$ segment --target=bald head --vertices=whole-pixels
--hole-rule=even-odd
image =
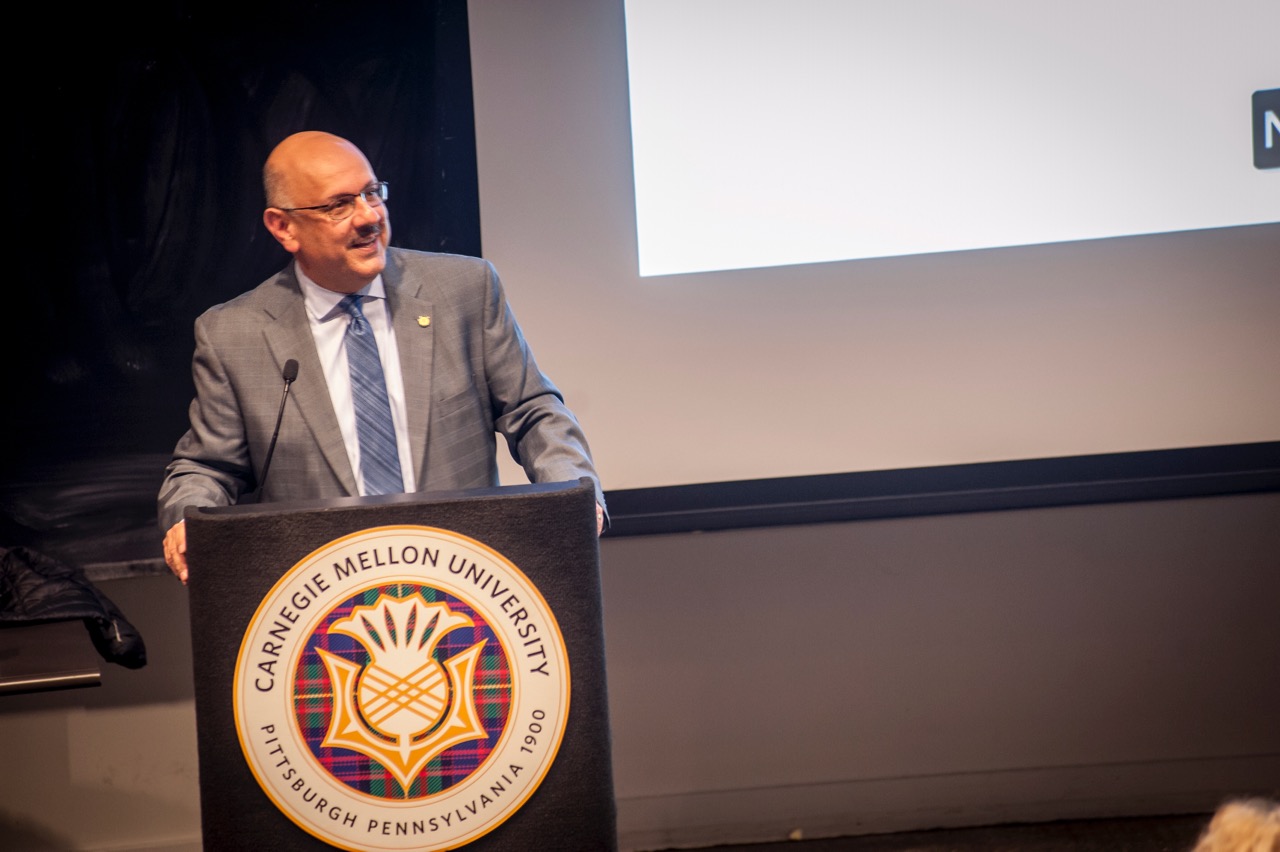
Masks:
[[[294,185],[307,178],[322,178],[324,174],[346,165],[352,157],[357,158],[368,168],[368,161],[354,144],[336,135],[320,131],[302,131],[288,137],[279,143],[267,158],[263,172],[264,189],[267,207],[283,208],[305,206],[316,202],[307,200],[299,201],[297,195],[300,188]]]
[[[367,157],[354,144],[333,134],[317,131],[305,131],[288,136],[269,154],[263,172],[267,207],[263,217],[264,224],[281,245],[292,254],[306,275],[322,287],[344,293],[354,292],[371,282],[384,268],[390,236],[389,212],[379,196],[366,194],[379,185]],[[321,209],[339,200],[354,201],[354,209],[342,218],[334,219]]]

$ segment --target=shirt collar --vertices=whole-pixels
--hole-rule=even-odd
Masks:
[[[295,264],[294,270],[304,297],[306,308],[313,321],[324,322],[346,313],[337,306],[346,295],[322,287],[307,276],[299,264]],[[386,299],[384,282],[380,273],[369,285],[356,292],[363,296],[362,303],[371,298]]]

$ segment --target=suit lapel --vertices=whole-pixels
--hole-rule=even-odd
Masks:
[[[393,249],[388,251],[388,263],[382,273],[400,360],[404,387],[409,434],[417,488],[421,490],[426,480],[425,460],[429,434],[434,331],[432,303],[421,298],[421,282],[406,274],[401,260]]]
[[[290,389],[290,393],[331,472],[346,493],[352,496],[359,494],[344,442],[329,395],[305,308],[305,303],[291,264],[278,278],[279,286],[263,309],[275,320],[264,331],[267,345],[276,361],[277,371],[282,371],[284,363],[291,358],[299,362],[298,379]]]

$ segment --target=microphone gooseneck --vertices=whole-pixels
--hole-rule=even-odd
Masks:
[[[294,359],[289,359],[285,362],[282,372],[282,377],[284,384],[275,426],[264,463],[258,486],[259,500],[262,495],[281,426],[285,405],[291,384],[296,380],[299,370],[298,362]]]

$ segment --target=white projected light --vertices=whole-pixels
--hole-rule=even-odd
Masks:
[[[1280,86],[1273,42],[1280,25],[1280,3],[1104,0],[1057,4],[988,0],[916,0],[907,4],[845,0],[625,0],[640,274],[647,276],[1021,245],[1280,222],[1280,171],[1253,167],[1251,93]]]

